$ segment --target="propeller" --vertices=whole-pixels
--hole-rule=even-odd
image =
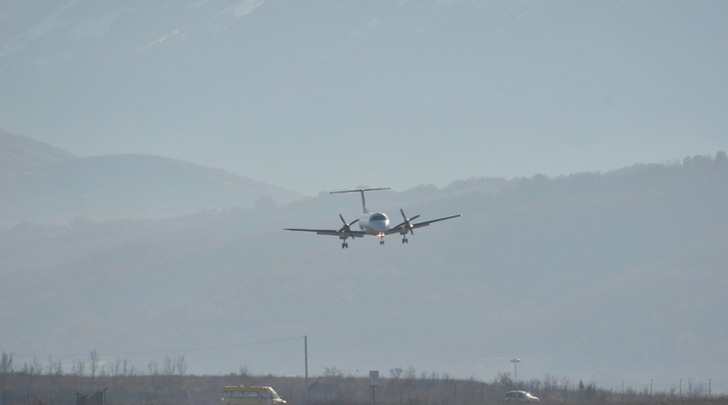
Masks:
[[[404,235],[405,234],[409,231],[409,233],[413,235],[413,226],[410,222],[420,217],[420,215],[416,215],[408,219],[403,210],[404,209],[400,209],[401,214],[404,220],[404,222],[403,222],[396,227],[403,227],[402,231],[400,233]]]
[[[352,223],[347,223],[346,221],[340,213],[339,216],[344,225],[340,228],[338,232],[340,233],[344,232],[350,237],[354,240],[354,237],[350,227],[352,225],[359,221],[359,219],[357,219],[351,222]]]

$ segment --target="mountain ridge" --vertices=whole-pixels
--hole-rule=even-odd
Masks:
[[[381,247],[375,238],[355,240],[344,250],[336,238],[284,232],[286,226],[340,227],[339,211],[347,218],[360,211],[358,196],[334,196],[324,193],[283,205],[208,211],[172,218],[100,222],[78,219],[65,225],[21,224],[0,233],[0,272],[10,282],[0,285],[0,297],[14,304],[0,306],[0,321],[4,326],[3,350],[19,353],[85,353],[95,348],[110,362],[114,353],[150,353],[128,358],[140,367],[157,353],[188,348],[211,348],[185,351],[190,373],[226,373],[244,366],[253,373],[300,374],[298,344],[279,343],[248,348],[245,343],[308,335],[312,373],[334,366],[354,374],[358,370],[407,367],[487,380],[513,369],[508,359],[519,356],[519,379],[541,378],[545,374],[595,381],[608,388],[618,388],[619,382],[654,379],[656,389],[674,384],[679,378],[712,379],[714,392],[728,391],[728,370],[723,338],[728,331],[720,320],[725,306],[728,230],[728,163],[722,151],[714,157],[694,156],[672,164],[637,165],[607,173],[590,173],[554,178],[538,176],[508,180],[480,178],[455,182],[443,189],[428,186],[370,194],[367,204],[392,214],[399,208],[426,219],[459,212],[464,216],[416,231],[406,246],[394,235]]]
[[[13,134],[0,128],[0,178],[16,174],[43,165],[71,159],[76,157],[68,152],[32,138]]]
[[[201,210],[224,209],[236,206],[252,207],[258,204],[284,204],[300,198],[300,194],[255,181],[245,177],[171,158],[138,154],[125,154],[79,157],[31,138],[1,132],[0,137],[0,166],[5,174],[0,179],[4,197],[0,205],[0,226],[11,226],[23,221],[62,223],[77,217],[98,220],[107,220],[127,218],[150,218],[188,214]]]

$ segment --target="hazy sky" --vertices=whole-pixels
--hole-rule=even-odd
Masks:
[[[712,155],[728,148],[728,1],[620,0],[601,1],[519,0],[153,0],[3,0],[0,4],[0,129],[40,140],[81,156],[115,153],[155,154],[224,169],[259,181],[314,195],[322,191],[366,185],[404,190],[427,182],[442,186],[456,180],[482,176],[508,177],[610,170],[637,163],[662,163],[697,154]],[[282,231],[287,226],[315,227],[321,217],[340,227],[336,212],[358,212],[357,196],[325,196],[258,217],[231,223],[223,213],[202,232],[181,233],[173,223],[141,245],[131,228],[119,234],[117,225],[108,225],[109,244],[83,244],[50,235],[76,250],[29,247],[10,269],[29,281],[27,290],[5,287],[29,305],[6,306],[6,316],[28,323],[18,308],[28,308],[42,320],[30,324],[36,334],[15,327],[29,354],[68,349],[48,347],[47,321],[73,304],[84,311],[57,333],[88,350],[94,348],[77,339],[78,323],[90,318],[101,324],[104,312],[121,318],[113,323],[130,343],[143,328],[128,328],[123,320],[140,318],[160,331],[148,348],[118,350],[146,352],[167,343],[178,313],[189,316],[199,335],[180,334],[179,348],[214,347],[262,340],[219,333],[218,325],[242,313],[267,325],[270,336],[287,338],[309,334],[318,369],[331,365],[396,362],[408,367],[407,351],[399,349],[399,359],[372,358],[352,336],[375,348],[391,344],[392,338],[359,321],[380,314],[419,319],[420,331],[398,322],[400,343],[428,331],[437,310],[441,321],[426,345],[409,348],[414,360],[424,351],[441,355],[419,369],[452,370],[488,378],[511,369],[510,356],[523,357],[521,378],[540,377],[537,370],[559,370],[550,360],[561,356],[551,342],[573,349],[559,338],[573,329],[572,319],[588,318],[605,333],[614,333],[636,353],[659,359],[651,365],[633,355],[634,375],[649,367],[681,378],[692,374],[673,368],[682,359],[690,359],[691,371],[711,365],[708,376],[726,375],[723,360],[714,364],[708,354],[723,348],[724,324],[705,322],[717,309],[697,293],[687,296],[682,273],[660,273],[666,305],[644,299],[642,285],[655,287],[648,263],[615,260],[636,254],[632,219],[657,214],[656,228],[639,227],[654,262],[685,266],[687,275],[703,262],[705,252],[725,252],[720,210],[704,211],[701,205],[679,205],[672,211],[642,210],[656,205],[654,199],[639,200],[630,215],[603,216],[601,204],[581,217],[546,208],[537,216],[527,210],[483,210],[479,199],[471,207],[416,206],[423,220],[460,212],[464,216],[417,234],[417,243],[404,247],[394,238],[381,248],[375,239],[360,241],[346,253],[336,241]],[[561,327],[535,349],[516,333],[483,323],[481,335],[448,336],[484,313],[485,319],[532,320]],[[630,338],[643,324],[622,328],[621,314],[645,303],[650,303],[671,335],[654,330],[643,340]],[[563,268],[555,257],[569,258],[575,275],[596,277],[566,306],[571,317],[563,316],[560,288],[568,289],[571,274],[553,290],[545,288]],[[600,289],[601,275],[582,271],[580,260],[605,266],[605,278],[620,286],[624,278],[609,272],[628,270],[647,280],[615,290]],[[710,350],[699,350],[701,341],[673,331],[671,308],[680,308],[684,317],[704,328]],[[532,279],[531,288],[551,303],[551,318],[543,317],[542,307],[506,293],[520,279]],[[333,291],[340,301],[322,301],[320,311],[283,298],[278,286],[303,287],[310,296],[326,298]],[[114,286],[116,293],[90,287],[102,305],[94,309],[71,291],[79,280]],[[692,280],[694,291],[721,290],[718,266],[709,265]],[[462,289],[468,290],[467,311],[452,318],[440,300],[462,303]],[[170,302],[155,294],[167,281],[188,282],[189,294],[169,289]],[[250,270],[262,300],[242,296],[236,288],[251,281],[241,269]],[[302,351],[299,337],[277,354],[285,365]],[[600,298],[599,317],[581,316],[591,291]],[[581,255],[549,230],[560,229],[579,245],[594,243]],[[464,343],[482,352],[482,357],[447,357]],[[358,325],[321,339],[333,319]],[[425,312],[414,287],[424,285],[434,296]],[[613,340],[608,335],[591,354],[600,359]],[[683,233],[669,220],[679,217],[697,233]],[[689,347],[678,360],[662,351],[683,345]],[[240,236],[258,222],[265,237]],[[320,267],[328,269],[321,277],[323,288],[309,278]],[[716,208],[724,200],[697,192]],[[361,357],[345,358],[351,345],[360,348]],[[69,288],[57,288],[57,274],[67,277]],[[37,280],[36,266],[56,275]],[[131,312],[117,312],[116,304],[132,302]],[[109,264],[128,256],[128,268]],[[351,282],[352,274],[365,275],[366,283]],[[153,301],[131,301],[128,291]],[[683,212],[698,213],[706,227]],[[54,266],[47,255],[57,253],[60,266]],[[374,208],[387,194],[368,199]],[[269,360],[265,351],[259,350],[260,365]],[[252,302],[265,310],[244,311]],[[371,266],[372,255],[378,255],[381,266]],[[97,336],[112,332],[92,327]],[[87,277],[100,269],[108,275]],[[505,295],[495,308],[488,303]],[[672,236],[672,246],[659,243]],[[648,337],[661,337],[662,347]],[[719,254],[713,263],[726,263]],[[436,288],[446,281],[451,289]],[[22,232],[9,235],[25,240]]]
[[[476,176],[523,176],[609,170],[636,163],[666,162],[728,149],[728,3],[720,1],[534,1],[382,0],[362,2],[267,0],[187,2],[33,2],[11,1],[0,4],[0,128],[32,137],[80,155],[134,152],[162,155],[224,169],[256,180],[310,194],[357,185],[389,186],[400,190],[425,183],[440,185]]]

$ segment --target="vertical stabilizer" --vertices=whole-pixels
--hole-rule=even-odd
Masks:
[[[330,192],[330,194],[348,193],[359,192],[361,195],[363,213],[369,213],[369,212],[366,206],[365,198],[364,193],[368,191],[389,190],[391,189],[388,187],[386,188],[364,188],[348,190],[336,191]]]

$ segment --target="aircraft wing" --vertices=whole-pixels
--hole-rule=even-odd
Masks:
[[[416,223],[411,223],[409,229],[415,229],[427,226],[433,223],[459,217],[462,215],[460,214],[454,215]],[[388,230],[387,234],[401,233],[405,233],[409,231],[407,228],[406,223],[402,223]]]
[[[365,237],[365,233],[362,231],[358,231],[354,230],[350,231],[331,229],[313,229],[291,228],[286,228],[283,230],[292,231],[309,232],[313,232],[319,235],[336,236],[344,239],[348,237],[357,238]]]

